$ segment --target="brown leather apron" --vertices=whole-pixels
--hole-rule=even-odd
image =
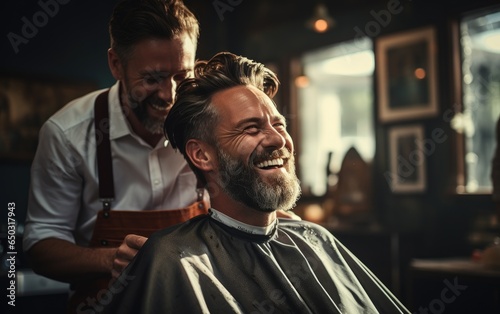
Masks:
[[[118,247],[127,234],[135,234],[149,237],[153,232],[187,220],[198,215],[207,213],[209,206],[203,199],[203,188],[197,187],[198,200],[187,208],[168,210],[149,210],[143,211],[111,210],[111,204],[114,198],[114,188],[109,133],[108,90],[98,95],[95,104],[95,126],[97,149],[97,156],[99,183],[99,192],[100,198],[103,203],[103,209],[98,212],[93,234],[89,246],[105,248]],[[95,312],[100,312],[103,306],[109,302],[113,292],[109,287],[112,279],[110,275],[100,278],[74,284],[74,292],[69,301],[68,308],[68,313],[81,313],[91,310]]]

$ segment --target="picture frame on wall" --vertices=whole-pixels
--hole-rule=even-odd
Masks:
[[[379,121],[383,123],[403,120],[432,117],[438,115],[437,55],[437,46],[436,31],[433,26],[426,27],[384,36],[377,39],[375,45],[376,71]]]
[[[43,123],[58,110],[72,100],[96,89],[97,85],[89,82],[76,82],[38,78],[30,78],[14,75],[1,75],[0,80],[0,159],[14,161],[31,161],[34,157],[38,142],[38,134]]]
[[[390,163],[389,170],[384,175],[390,186],[393,193],[415,193],[424,192],[426,188],[426,158],[424,144],[424,129],[423,125],[416,124],[412,125],[398,126],[390,128],[388,132],[389,144],[389,151]]]

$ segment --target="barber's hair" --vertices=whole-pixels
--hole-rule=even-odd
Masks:
[[[219,121],[219,117],[215,108],[211,105],[212,97],[218,92],[237,86],[253,86],[262,91],[272,99],[278,90],[279,82],[275,74],[261,63],[227,52],[220,52],[207,61],[197,61],[194,70],[194,78],[188,78],[181,82],[177,88],[175,101],[164,123],[164,132],[171,145],[182,153],[200,181],[207,183],[200,171],[192,165],[186,153],[185,146],[189,139],[198,139],[213,145],[217,145],[217,140],[214,136],[214,130]]]
[[[117,54],[122,61],[127,61],[135,45],[142,40],[153,38],[170,40],[179,35],[186,33],[196,45],[199,35],[199,26],[198,21],[194,15],[184,4],[181,0],[121,0],[115,7],[109,23],[109,31],[111,43],[111,47]]]

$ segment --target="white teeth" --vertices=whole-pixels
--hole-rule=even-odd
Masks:
[[[261,162],[256,165],[259,168],[263,168],[273,166],[282,166],[283,164],[283,159],[279,158],[277,159],[269,160]]]
[[[166,108],[167,107],[157,105],[155,104],[151,104],[152,107],[157,110],[165,110]]]

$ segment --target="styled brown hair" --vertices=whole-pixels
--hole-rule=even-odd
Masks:
[[[122,61],[127,61],[135,44],[145,39],[152,38],[158,38],[171,39],[186,32],[196,45],[199,35],[199,25],[198,21],[194,15],[184,4],[181,0],[121,0],[115,7],[109,23],[109,31],[111,43],[111,47],[117,54]]]

